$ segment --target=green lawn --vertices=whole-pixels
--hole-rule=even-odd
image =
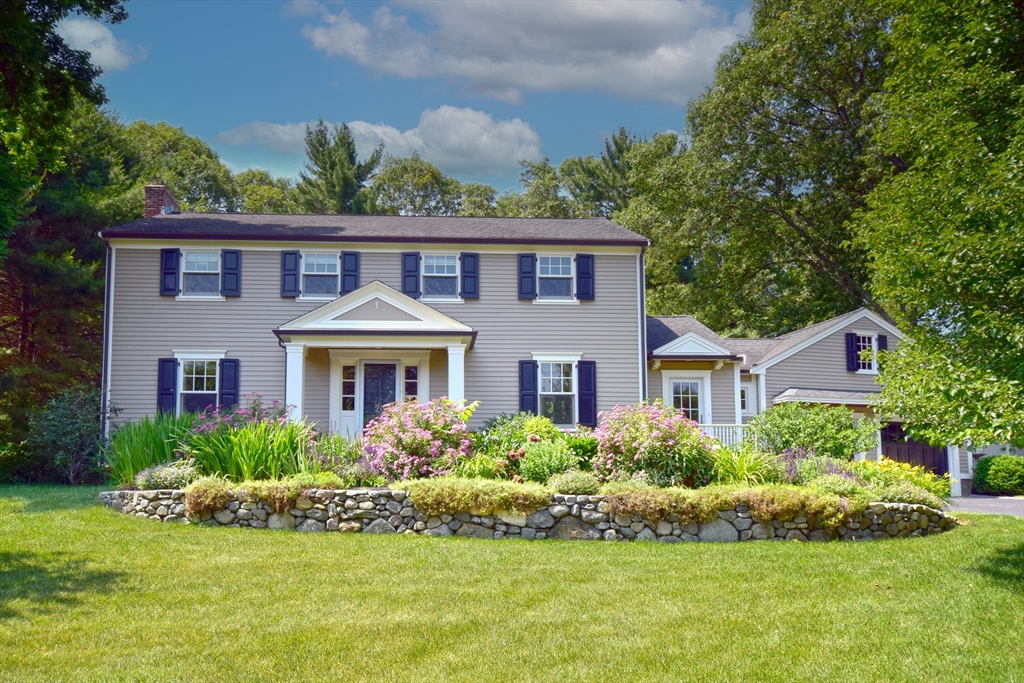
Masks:
[[[1024,681],[1024,519],[964,514],[967,525],[946,534],[925,538],[867,543],[632,544],[501,541],[276,532],[157,524],[120,515],[97,505],[96,488],[0,487],[0,681],[559,681],[641,680],[756,681]]]

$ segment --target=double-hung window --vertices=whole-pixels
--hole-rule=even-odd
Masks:
[[[213,359],[190,359],[181,361],[181,371],[180,412],[200,412],[217,405],[218,401],[218,361]]]
[[[673,407],[680,411],[690,420],[696,422],[700,422],[701,413],[700,398],[700,382],[697,380],[674,380],[672,383],[672,399]]]
[[[302,293],[303,297],[320,298],[333,298],[339,296],[339,255],[335,253],[307,253],[302,254],[303,269],[302,267],[303,276]]]
[[[875,351],[876,347],[875,335],[856,334],[856,341],[857,363],[857,372],[869,373],[873,373],[877,372],[876,359]]]
[[[220,253],[216,251],[185,251],[184,267],[182,275],[182,294],[188,296],[220,296]]]
[[[539,256],[538,261],[538,299],[573,299],[573,260],[571,256]]]
[[[573,427],[576,423],[576,386],[574,369],[575,363],[570,361],[542,361],[538,363],[540,380],[539,403],[540,414],[550,419],[555,424],[562,427]]]
[[[423,256],[422,288],[423,298],[453,299],[459,297],[458,284],[458,256],[453,254],[427,254]]]

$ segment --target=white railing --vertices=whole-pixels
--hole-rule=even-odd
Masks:
[[[700,424],[699,427],[707,435],[715,438],[725,446],[732,446],[741,443],[744,438],[747,425],[741,424]]]

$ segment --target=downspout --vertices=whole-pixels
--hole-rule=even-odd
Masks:
[[[639,313],[640,365],[640,383],[641,393],[640,400],[645,401],[648,397],[648,392],[646,335],[646,299],[645,254],[646,246],[643,246],[638,257],[639,299]]]
[[[109,438],[110,378],[112,323],[112,301],[113,297],[114,251],[107,238],[100,232],[98,236],[103,237],[106,248],[105,290],[104,297],[104,325],[101,378],[101,425],[104,438]]]

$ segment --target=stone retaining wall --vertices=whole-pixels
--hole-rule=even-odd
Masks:
[[[654,522],[638,516],[626,517],[611,515],[603,496],[554,494],[551,504],[528,515],[511,514],[479,515],[469,511],[429,518],[412,506],[405,491],[385,489],[352,489],[348,490],[312,490],[299,497],[293,509],[278,514],[266,503],[240,498],[231,499],[223,510],[194,519],[185,517],[184,490],[114,491],[99,494],[104,503],[120,512],[157,521],[258,528],[285,529],[312,532],[410,533],[437,536],[463,536],[493,539],[506,538],[584,540],[629,540],[671,542],[693,541],[720,542],[755,540],[860,540],[927,535],[954,527],[956,518],[926,506],[895,503],[871,503],[862,515],[851,519],[837,529],[817,528],[800,514],[789,520],[763,520],[755,518],[745,505],[718,512],[718,519],[708,523],[684,523],[670,519]]]

